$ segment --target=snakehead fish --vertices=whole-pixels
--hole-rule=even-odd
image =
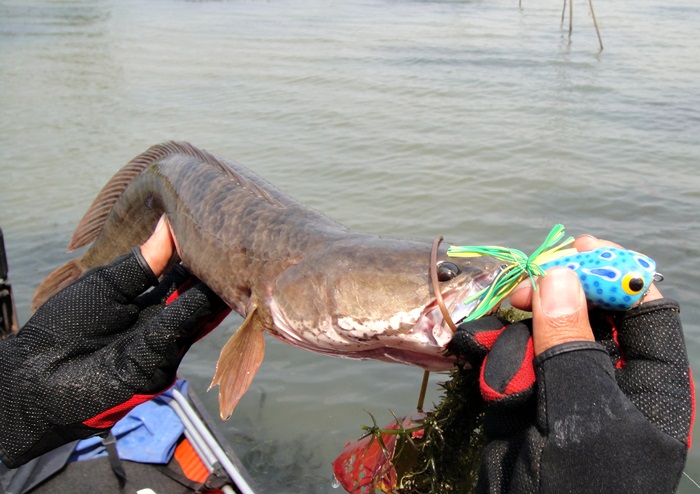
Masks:
[[[439,291],[453,321],[462,320],[471,309],[461,301],[491,283],[501,267],[499,261],[489,257],[447,260],[446,247],[437,251],[436,263],[431,266],[431,243],[389,238],[353,231],[293,200],[240,164],[215,156],[186,143],[169,142],[152,147],[120,169],[99,193],[74,232],[68,251],[89,245],[84,254],[52,272],[36,290],[34,308],[92,267],[107,263],[148,239],[160,217],[165,214],[176,241],[182,265],[204,282],[245,320],[222,349],[211,386],[219,385],[220,416],[227,419],[252,380],[264,356],[264,331],[294,346],[333,356],[379,360],[415,365],[431,371],[450,370],[455,360],[445,354],[445,346],[452,336],[432,291],[430,269],[438,269]]]

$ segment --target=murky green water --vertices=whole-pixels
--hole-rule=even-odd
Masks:
[[[661,290],[681,302],[692,364],[700,364],[699,254],[700,159],[700,6],[692,0],[595,3],[606,49],[600,54],[586,2],[574,2],[574,37],[559,30],[560,2],[498,0],[461,2],[369,0],[339,2],[319,0],[210,2],[110,0],[0,1],[0,223],[5,233],[21,320],[26,321],[32,290],[51,269],[64,262],[69,236],[97,191],[122,164],[154,143],[179,138],[242,162],[293,196],[355,229],[429,239],[439,234],[462,244],[500,244],[533,251],[556,222],[564,223],[572,234],[590,232],[652,255],[666,277]],[[251,389],[225,427],[235,447],[267,492],[332,492],[330,462],[369,419],[364,409],[389,422],[389,408],[402,415],[415,407],[422,371],[405,366],[322,357],[268,340],[267,357]],[[231,317],[222,328],[191,351],[182,370],[204,395],[218,351],[241,319]],[[700,480],[700,456],[692,450],[686,472]],[[680,492],[698,491],[684,478]],[[203,396],[215,410],[215,395]],[[428,400],[439,399],[435,388]]]

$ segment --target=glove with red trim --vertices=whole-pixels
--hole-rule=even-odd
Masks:
[[[482,396],[487,403],[498,403],[502,405],[525,402],[532,395],[535,381],[535,375],[532,363],[534,357],[531,333],[532,322],[530,319],[511,324],[506,320],[491,315],[479,319],[461,324],[448,346],[448,352],[458,356],[474,367],[480,367],[480,388]]]
[[[463,324],[450,346],[452,352],[478,364],[479,352],[488,354],[482,364],[480,383],[483,397],[489,403],[483,424],[489,441],[483,452],[477,493],[646,492],[674,492],[680,479],[689,447],[694,416],[694,395],[677,302],[661,298],[616,315],[595,310],[589,317],[597,342],[575,341],[554,346],[532,359],[529,320],[509,325],[492,318],[485,322]]]
[[[217,326],[231,310],[209,288],[178,266],[169,272],[154,289],[148,289],[159,282],[137,247],[131,253],[117,259],[107,266],[91,269],[75,282],[48,300],[18,333],[0,342],[0,458],[7,467],[14,468],[41,454],[71,441],[105,433],[132,408],[163,392],[173,384],[178,366],[190,345]]]

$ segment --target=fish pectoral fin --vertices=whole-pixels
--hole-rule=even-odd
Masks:
[[[258,325],[253,322],[257,307],[253,306],[242,324],[223,347],[216,365],[216,370],[209,389],[219,384],[219,393],[220,415],[223,420],[228,420],[236,406],[249,387],[264,357],[264,332]]]

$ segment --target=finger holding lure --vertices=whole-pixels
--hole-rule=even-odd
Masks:
[[[448,257],[474,257],[489,255],[504,261],[503,269],[491,285],[463,302],[467,304],[478,301],[476,309],[460,322],[473,320],[491,312],[502,300],[509,296],[521,281],[529,277],[534,290],[534,278],[545,274],[546,269],[557,266],[565,266],[577,273],[588,301],[595,306],[605,310],[624,311],[636,305],[651,288],[655,297],[658,292],[653,286],[653,281],[660,281],[664,278],[656,272],[656,263],[650,258],[640,253],[623,249],[618,246],[589,237],[583,237],[575,242],[573,236],[563,240],[565,227],[556,224],[545,241],[530,257],[518,250],[492,246],[487,247],[477,246],[449,247]],[[594,250],[585,250],[587,246],[594,247]],[[576,248],[565,248],[573,243]]]

